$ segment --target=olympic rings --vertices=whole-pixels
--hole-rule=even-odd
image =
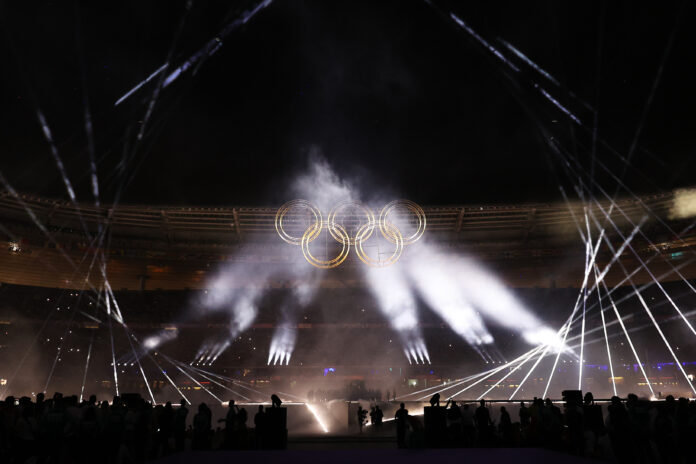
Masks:
[[[352,206],[362,209],[367,218],[367,223],[364,225],[369,228],[366,230],[367,236],[363,237],[365,239],[369,238],[373,233],[376,223],[374,215],[371,209],[359,202],[348,200],[340,203],[332,209],[327,218],[329,224],[336,224],[335,220],[338,212],[344,208]],[[332,237],[340,243],[341,241],[338,236],[330,226],[329,231]],[[349,238],[349,245],[356,245],[357,233],[355,238]]]
[[[356,201],[344,201],[335,206],[329,213],[325,222],[322,218],[322,213],[317,207],[308,201],[299,199],[287,202],[278,209],[275,218],[275,224],[276,230],[281,239],[290,244],[301,246],[303,255],[308,262],[318,268],[328,269],[337,267],[345,261],[350,251],[350,247],[354,246],[358,258],[366,264],[373,267],[387,267],[397,262],[403,251],[404,246],[414,243],[420,239],[425,232],[426,224],[426,216],[424,210],[414,202],[407,200],[394,200],[383,207],[377,220],[369,207]],[[309,225],[300,238],[285,231],[285,217],[290,210],[297,207],[307,208],[314,218],[314,222]],[[323,260],[316,257],[310,251],[309,244],[321,234],[322,230],[327,230],[333,239],[341,244],[341,250],[334,258]],[[367,254],[363,247],[363,242],[371,237],[376,227],[379,227],[381,234],[386,240],[395,245],[394,250],[387,259],[374,259]],[[387,217],[397,207],[405,208],[416,215],[417,221],[416,231],[405,239],[399,228]],[[360,208],[368,221],[359,226],[354,237],[350,236],[343,225],[337,223],[336,219],[340,211],[348,207]]]
[[[391,233],[396,247],[390,257],[385,260],[373,259],[363,250],[363,240],[368,237],[363,237],[367,224],[361,226],[356,235],[356,243],[355,247],[356,253],[361,261],[372,267],[386,267],[395,263],[400,257],[403,250],[404,242],[402,234],[396,226],[390,223],[384,224],[385,228],[391,229]],[[383,226],[380,223],[380,228]]]
[[[321,211],[316,206],[305,200],[298,199],[290,201],[282,205],[277,211],[275,219],[275,228],[281,239],[292,245],[300,245],[304,237],[295,237],[287,233],[286,233],[283,222],[285,216],[290,209],[300,206],[309,209],[314,216],[314,224],[321,223],[322,219]],[[315,232],[312,236],[308,238],[309,242],[313,241],[319,234],[320,230],[315,230]]]
[[[350,250],[349,237],[345,229],[341,226],[337,224],[330,225],[328,222],[321,222],[318,226],[316,223],[308,228],[303,235],[301,243],[303,255],[308,262],[318,268],[329,269],[339,266],[347,257]],[[341,238],[342,248],[340,252],[335,258],[327,260],[321,260],[313,256],[309,248],[309,242],[315,238],[325,227],[331,231],[332,236],[338,236]]]
[[[422,236],[425,231],[426,225],[426,215],[422,208],[414,202],[407,200],[396,200],[387,204],[380,213],[379,222],[380,231],[385,238],[392,243],[396,243],[396,240],[392,233],[387,231],[385,226],[388,222],[387,217],[392,210],[401,205],[408,209],[416,215],[418,222],[418,226],[415,232],[407,238],[403,239],[404,244],[407,245],[414,243]]]

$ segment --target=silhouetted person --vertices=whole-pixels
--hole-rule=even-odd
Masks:
[[[379,406],[378,404],[376,407],[375,405],[375,427],[379,429],[382,426],[383,422],[383,412]]]
[[[430,400],[430,403],[431,407],[439,407],[440,405],[440,395],[439,393],[435,393]]]
[[[481,445],[486,446],[490,445],[492,441],[492,434],[491,427],[492,423],[490,417],[489,411],[485,406],[485,401],[480,399],[480,406],[476,410],[475,414],[476,424],[479,434],[479,441]]]
[[[405,440],[406,428],[409,416],[408,411],[405,407],[405,403],[401,403],[399,408],[395,414],[395,418],[397,433],[397,445],[400,449],[405,447]]]
[[[475,426],[474,413],[468,404],[464,404],[461,409],[461,416],[463,436],[463,445],[468,447],[473,446],[475,438],[475,433],[476,431]]]
[[[263,405],[259,405],[258,410],[254,417],[254,421],[256,442],[258,448],[263,448],[263,444],[264,436],[266,432],[266,419]]]
[[[174,419],[174,432],[175,448],[177,452],[184,451],[185,447],[186,429],[186,421],[188,412],[186,399],[181,398],[180,402],[180,406],[176,411]]]
[[[604,434],[604,423],[602,413],[601,406],[595,404],[593,395],[591,392],[587,392],[584,397],[583,404],[583,418],[585,441],[585,453],[592,456],[596,453],[598,440],[599,437]]]
[[[519,416],[521,428],[523,432],[529,427],[530,423],[530,413],[524,402],[520,402]]]
[[[164,407],[160,412],[158,419],[157,427],[158,447],[161,451],[162,456],[169,454],[169,442],[173,435],[174,413],[171,402],[167,402]]]
[[[547,446],[553,449],[559,449],[562,447],[563,419],[560,408],[554,405],[550,398],[545,399],[545,405],[542,411],[542,415],[544,419],[545,440]]]
[[[584,435],[583,412],[581,401],[574,398],[574,396],[566,400],[565,411],[565,420],[567,428],[568,443],[569,443],[571,453],[580,455],[584,455]]]
[[[84,411],[80,423],[80,429],[79,434],[82,445],[81,447],[82,461],[86,463],[96,462],[97,457],[99,434],[100,433],[97,415],[97,408],[93,406],[87,406]]]
[[[671,463],[677,461],[676,445],[677,447],[676,412],[676,403],[673,395],[668,395],[665,399],[664,403],[658,409],[658,413],[654,421],[655,431],[655,439],[660,456],[665,463]]]
[[[21,412],[14,425],[14,435],[13,439],[17,457],[17,462],[24,463],[33,453],[38,433],[38,424],[34,417],[33,405],[28,397],[24,397],[20,399],[20,406]],[[0,424],[1,427],[5,424]]]
[[[357,417],[359,429],[360,432],[362,432],[363,425],[364,426],[367,415],[367,411],[365,410],[359,405],[358,408],[357,413]]]
[[[233,438],[233,446],[236,450],[242,448],[247,441],[247,436],[248,432],[246,423],[248,418],[247,412],[245,408],[239,408],[237,416],[237,422],[235,432]]]
[[[225,422],[224,437],[224,442],[223,447],[228,449],[232,449],[234,438],[234,433],[238,426],[238,417],[239,408],[235,404],[235,400],[229,400],[228,405],[228,411],[224,419],[219,419],[218,423]]]
[[[193,436],[192,449],[199,450],[210,449],[211,421],[211,416],[210,411],[205,403],[201,403],[198,408],[198,412],[193,419]]]
[[[509,414],[503,405],[500,409],[500,420],[498,425],[499,429],[499,433],[501,434],[504,446],[511,446],[512,442],[512,422]]]
[[[281,407],[282,403],[281,399],[275,394],[272,394],[271,397],[272,407]]]
[[[624,406],[619,397],[613,396],[608,407],[608,412],[607,427],[613,451],[616,457],[619,462],[630,462],[632,456],[631,449],[632,445],[630,437],[630,427],[628,414]]]
[[[448,400],[446,407],[447,408],[446,415],[448,426],[449,439],[450,443],[457,443],[461,442],[462,434],[462,418],[460,409],[456,401]]]

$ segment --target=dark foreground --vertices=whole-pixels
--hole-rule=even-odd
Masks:
[[[341,445],[336,449],[290,449],[282,451],[231,451],[185,452],[155,461],[164,464],[196,463],[201,464],[226,464],[232,462],[250,463],[259,462],[266,464],[283,463],[324,464],[384,464],[388,463],[413,464],[435,463],[440,464],[473,462],[490,464],[505,463],[525,464],[556,463],[590,463],[596,461],[540,448],[526,448],[522,449],[504,448],[433,449],[413,450],[387,449],[343,449]]]

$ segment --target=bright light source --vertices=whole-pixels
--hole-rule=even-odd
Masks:
[[[308,403],[304,403],[308,409],[312,414],[323,431],[324,433],[328,433],[329,431],[327,427],[322,419],[318,413],[316,406],[312,405]]]

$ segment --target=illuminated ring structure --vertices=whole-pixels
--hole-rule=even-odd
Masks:
[[[303,254],[306,260],[315,267],[326,269],[334,268],[343,263],[349,254],[350,248],[350,237],[344,228],[338,224],[330,224],[328,221],[319,223],[316,223],[309,227],[302,236],[301,245]],[[328,229],[333,237],[338,236],[342,245],[340,253],[334,258],[326,260],[321,260],[313,256],[309,248],[309,243],[318,236],[322,229]]]
[[[338,212],[347,207],[354,207],[362,210],[367,218],[367,223],[362,227],[366,226],[367,228],[365,232],[366,236],[360,238],[363,240],[368,239],[372,234],[376,225],[375,217],[371,209],[364,204],[354,201],[348,200],[350,201],[344,201],[340,203],[332,209],[327,218],[328,224],[336,224],[336,216]],[[340,243],[341,243],[342,239],[334,230],[332,227],[329,227],[329,232],[334,239]],[[359,233],[358,231],[355,238],[349,238],[349,245],[353,246],[356,245]]]
[[[395,263],[400,257],[403,250],[404,242],[402,234],[396,226],[390,223],[384,224],[384,228],[389,230],[389,234],[396,246],[392,254],[385,260],[374,259],[367,255],[363,249],[363,241],[372,233],[368,231],[368,224],[365,224],[359,228],[356,234],[356,238],[355,251],[361,261],[372,267],[386,267]],[[382,224],[380,224],[380,229],[382,229]]]
[[[378,223],[382,234],[385,238],[392,243],[397,243],[396,235],[394,235],[392,231],[387,230],[386,224],[390,223],[387,218],[390,212],[399,206],[403,206],[408,209],[416,215],[418,222],[418,226],[415,232],[410,236],[406,238],[403,238],[404,245],[409,245],[414,243],[419,240],[425,231],[426,225],[426,216],[424,210],[417,204],[408,200],[396,200],[389,203],[381,210]]]
[[[415,203],[408,200],[394,200],[383,207],[377,220],[369,207],[358,202],[352,201],[341,202],[330,211],[326,221],[322,220],[321,211],[313,204],[305,200],[293,200],[281,206],[276,213],[275,224],[278,235],[287,243],[301,246],[303,255],[308,262],[316,267],[326,269],[335,268],[344,262],[348,255],[351,246],[355,246],[356,253],[361,261],[372,267],[387,267],[398,261],[405,245],[412,244],[421,238],[426,228],[426,218],[425,213],[421,207]],[[308,226],[301,237],[293,236],[285,231],[285,217],[290,209],[301,207],[308,209],[314,218],[314,222]],[[342,245],[341,251],[333,258],[324,260],[314,257],[309,248],[309,244],[319,236],[324,228],[328,231],[332,238]],[[374,259],[367,254],[363,247],[363,242],[371,237],[376,227],[379,227],[381,233],[387,241],[395,245],[394,251],[386,260]],[[416,215],[418,225],[415,232],[405,239],[398,227],[388,219],[388,215],[397,207],[404,207]],[[336,222],[336,218],[339,212],[346,207],[352,207],[361,209],[368,221],[359,227],[354,237],[350,236],[344,227]]]
[[[322,223],[322,215],[320,210],[311,203],[305,200],[298,199],[287,202],[278,209],[275,219],[275,228],[281,239],[290,244],[295,245],[300,245],[303,239],[304,235],[301,237],[296,237],[286,233],[283,221],[285,216],[291,208],[302,207],[309,209],[314,217],[314,225]],[[307,239],[310,242],[317,238],[320,232],[320,229],[312,228],[315,227],[311,225],[307,230],[312,229],[313,235]]]

